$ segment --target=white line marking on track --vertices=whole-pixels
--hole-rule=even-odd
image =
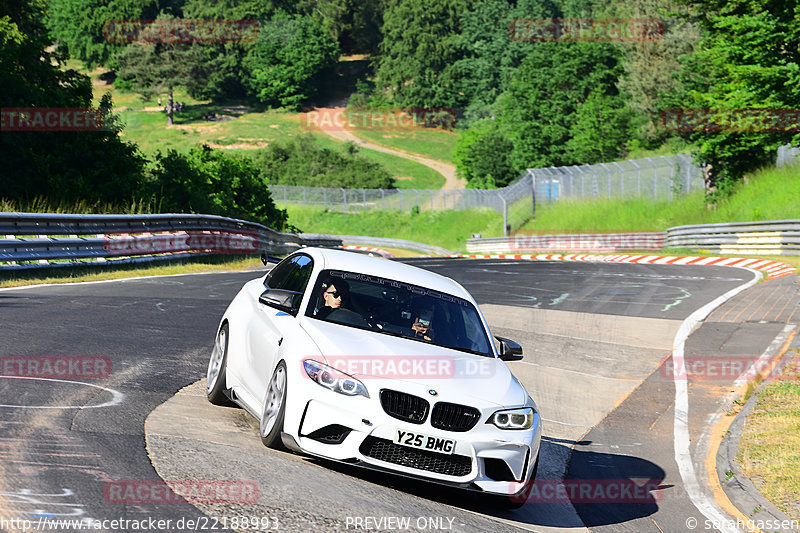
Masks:
[[[688,384],[686,375],[676,377],[675,382],[674,440],[675,450],[675,459],[678,466],[685,491],[696,508],[707,518],[720,526],[723,533],[738,533],[737,529],[727,526],[730,520],[714,501],[708,497],[702,489],[696,475],[690,451]],[[698,309],[683,321],[676,335],[673,347],[673,364],[677,367],[683,367],[685,342],[696,325],[705,318],[717,307],[737,294],[756,284],[763,275],[758,271],[756,277],[752,280],[731,290]]]
[[[0,404],[0,407],[5,408],[43,409],[83,409],[109,407],[122,403],[124,399],[125,395],[119,391],[101,386],[83,382],[68,380],[48,378],[41,378],[22,376],[8,376],[0,375],[0,378],[7,379],[21,379],[67,383],[87,386],[103,390],[112,394],[112,399],[102,404],[96,405],[72,406],[30,406],[22,405]]]

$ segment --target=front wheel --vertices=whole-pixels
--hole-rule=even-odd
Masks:
[[[276,367],[268,386],[265,397],[260,424],[260,432],[262,443],[266,446],[277,449],[284,449],[281,437],[284,419],[287,390],[287,378],[286,365],[284,361],[280,361]]]
[[[226,321],[221,327],[217,335],[215,343],[209,363],[207,373],[206,393],[208,401],[215,405],[230,406],[234,405],[225,393],[226,391],[226,371],[229,333],[229,326]]]

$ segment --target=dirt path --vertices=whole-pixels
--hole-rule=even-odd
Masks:
[[[466,189],[466,180],[457,178],[454,165],[424,157],[414,154],[389,148],[361,139],[349,130],[342,128],[332,127],[334,128],[319,128],[318,130],[340,141],[352,141],[360,147],[390,154],[418,162],[433,169],[445,177],[445,181],[444,190]],[[323,113],[339,113],[344,111],[344,108],[317,108],[312,112]]]

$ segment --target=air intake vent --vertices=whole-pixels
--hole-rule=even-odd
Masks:
[[[472,460],[469,456],[450,455],[416,449],[395,444],[391,441],[374,437],[367,437],[361,445],[359,451],[365,456],[379,460],[412,468],[445,475],[456,476],[467,476],[472,470]]]
[[[351,431],[351,429],[341,425],[333,424],[321,428],[314,431],[306,437],[327,444],[341,444]]]

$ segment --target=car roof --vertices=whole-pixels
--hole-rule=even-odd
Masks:
[[[333,269],[359,273],[405,282],[472,300],[471,295],[459,284],[450,278],[413,266],[384,258],[352,253],[348,251],[324,248],[316,248],[308,247],[297,252],[309,254],[318,264],[320,269]]]

